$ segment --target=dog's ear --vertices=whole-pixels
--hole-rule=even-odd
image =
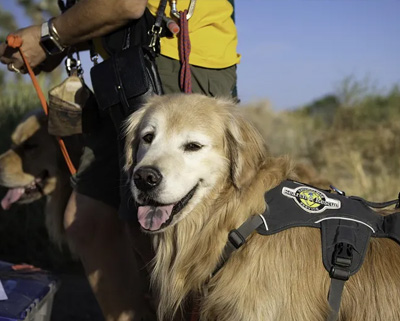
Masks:
[[[252,181],[252,180],[257,174],[260,167],[264,162],[267,155],[267,149],[263,139],[259,132],[246,120],[236,110],[232,110],[232,113],[230,113],[226,132],[227,152],[230,162],[231,179],[235,187],[239,189],[244,187]]]
[[[147,105],[145,105],[133,113],[126,119],[123,127],[125,135],[125,158],[124,171],[129,172],[135,162],[135,157],[137,149],[139,143],[139,139],[138,135],[139,125],[147,107]]]

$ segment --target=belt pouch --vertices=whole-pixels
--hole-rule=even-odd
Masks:
[[[82,133],[82,111],[83,107],[90,96],[92,94],[89,88],[86,86],[81,78],[75,74],[72,74],[59,85],[53,88],[49,92],[49,103],[48,126],[48,132],[52,135],[64,137]]]
[[[104,111],[108,110],[116,125],[120,125],[125,118],[140,107],[150,95],[157,94],[162,94],[162,87],[155,62],[154,58],[150,52],[146,49],[139,45],[135,45],[113,54],[110,58],[92,67],[91,72],[92,86],[100,109]]]

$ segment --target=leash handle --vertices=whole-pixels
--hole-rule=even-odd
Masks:
[[[46,115],[48,115],[48,109],[47,102],[38,82],[36,77],[25,56],[22,51],[21,48],[23,42],[21,37],[14,35],[8,35],[6,41],[7,45],[12,48],[17,49],[18,49],[26,66],[28,72],[31,78],[31,79],[43,108]]]
[[[23,60],[31,79],[43,109],[47,117],[49,111],[48,106],[46,99],[34,73],[27,60],[21,49],[22,43],[23,43],[22,38],[16,35],[12,35],[7,36],[7,40],[6,41],[8,46],[15,49],[18,49],[21,55]],[[76,169],[71,160],[64,142],[61,138],[57,136],[56,138],[60,147],[62,153],[69,170],[72,175],[76,174]]]

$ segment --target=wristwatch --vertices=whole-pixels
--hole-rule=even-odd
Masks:
[[[53,56],[51,55],[56,55],[62,52],[66,47],[61,44],[59,35],[53,24],[53,18],[47,22],[43,23],[41,27],[41,36],[40,43],[43,48],[48,55]]]

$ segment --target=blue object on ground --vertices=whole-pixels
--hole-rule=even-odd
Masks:
[[[15,321],[26,320],[43,321],[50,320],[51,309],[53,298],[58,286],[58,282],[56,277],[45,271],[30,270],[26,269],[14,271],[11,264],[6,262],[0,261],[0,280],[2,283],[6,294],[9,299],[0,301],[0,321]]]

